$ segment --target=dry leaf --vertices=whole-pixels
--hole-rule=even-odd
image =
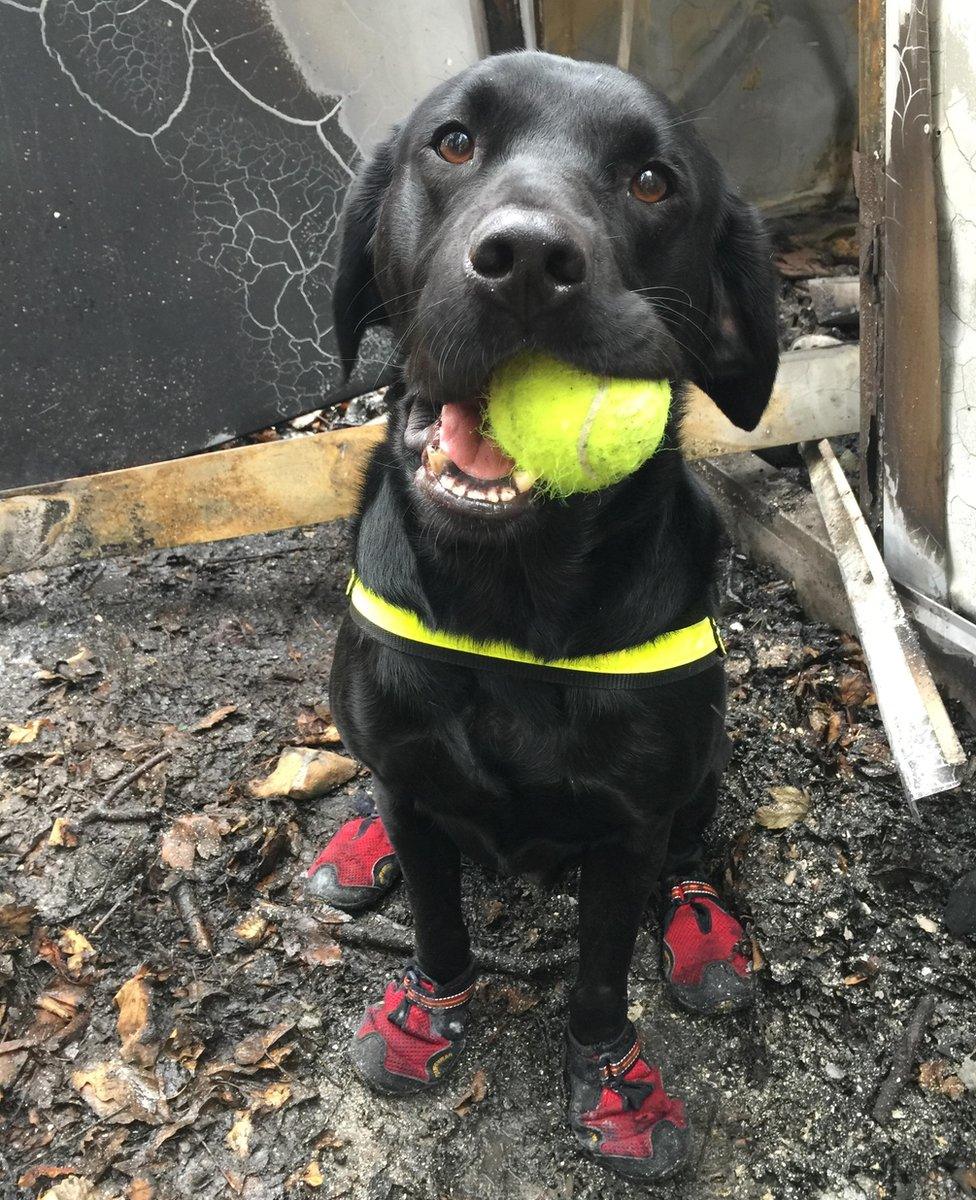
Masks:
[[[243,1110],[235,1114],[236,1119],[227,1134],[225,1140],[227,1147],[240,1157],[245,1159],[250,1153],[249,1143],[252,1130],[252,1117],[249,1111]]]
[[[318,1159],[311,1159],[302,1171],[297,1171],[287,1178],[286,1185],[304,1184],[313,1188],[319,1188],[324,1184],[325,1179]]]
[[[283,796],[295,799],[312,799],[323,795],[335,787],[350,780],[357,772],[357,765],[353,760],[330,751],[300,747],[283,751],[272,773],[263,780],[253,780],[250,785],[251,794],[260,798]]]
[[[930,918],[921,914],[915,914],[915,921],[922,930],[930,934],[937,934],[939,930],[938,924]]]
[[[191,869],[196,856],[205,859],[213,858],[220,851],[222,838],[231,828],[229,822],[222,817],[219,821],[204,814],[190,814],[177,819],[169,830],[163,835],[161,843],[161,859],[169,867],[183,871]]]
[[[136,1177],[132,1179],[129,1188],[129,1200],[152,1200],[154,1193],[154,1188],[151,1181],[143,1177]]]
[[[519,1015],[529,1010],[537,1005],[539,1001],[537,996],[530,994],[511,985],[502,985],[497,988],[497,994],[504,1003],[508,1014]]]
[[[37,908],[32,905],[19,905],[14,903],[0,904],[0,936],[24,937],[29,931],[30,926],[37,912]]]
[[[965,1194],[970,1194],[970,1192],[976,1192],[976,1165],[962,1168],[954,1174],[953,1178],[964,1187],[971,1190]]]
[[[169,1033],[164,1047],[166,1055],[182,1065],[191,1074],[195,1074],[197,1067],[198,1061],[205,1048],[204,1044],[196,1037],[192,1028],[178,1024]]]
[[[94,949],[85,936],[76,930],[69,928],[64,931],[58,943],[61,950],[66,957],[66,966],[69,972],[76,975],[80,974],[87,962],[96,955]]]
[[[840,700],[845,707],[852,708],[868,705],[876,704],[876,700],[869,677],[864,671],[848,672],[838,680],[837,689]]]
[[[241,1065],[252,1065],[260,1063],[267,1055],[268,1050],[293,1028],[293,1022],[283,1022],[269,1030],[251,1035],[240,1042],[235,1048],[233,1054],[234,1061]]]
[[[32,1189],[43,1179],[62,1179],[68,1176],[77,1176],[78,1166],[59,1166],[47,1164],[38,1164],[31,1167],[18,1178],[17,1183],[21,1188]],[[45,1195],[49,1195],[53,1189],[49,1189]]]
[[[755,811],[755,819],[762,826],[769,829],[785,829],[803,819],[810,809],[811,800],[807,792],[791,786],[780,786],[767,789],[773,800],[772,804],[761,806]]]
[[[455,1103],[454,1110],[460,1116],[467,1116],[474,1105],[481,1103],[487,1094],[487,1079],[485,1071],[479,1068],[474,1074],[468,1086]]]
[[[238,710],[238,706],[233,704],[220,707],[200,719],[189,727],[189,732],[193,733],[206,731],[221,723]]]
[[[154,1074],[117,1060],[108,1060],[92,1064],[89,1068],[76,1071],[72,1074],[72,1084],[86,1102],[100,1118],[115,1124],[129,1124],[137,1120],[150,1124],[160,1124],[170,1119],[168,1107],[162,1094],[159,1081]]]
[[[145,1067],[151,1067],[158,1057],[160,1046],[153,1036],[150,1020],[151,1013],[152,993],[145,966],[140,966],[135,975],[123,984],[115,995],[114,1002],[119,1011],[117,1028],[121,1043],[121,1058],[126,1062],[132,1062]]]
[[[950,1064],[945,1060],[932,1060],[919,1064],[919,1085],[927,1090],[939,1092],[953,1100],[959,1100],[965,1095],[966,1087],[962,1080],[954,1073]]]
[[[39,996],[36,1002],[37,1009],[56,1018],[58,1025],[72,1020],[77,1016],[82,1003],[88,996],[88,988],[62,979],[55,979]]]
[[[275,1082],[270,1084],[265,1088],[252,1094],[251,1101],[252,1112],[271,1111],[279,1109],[289,1100],[292,1094],[292,1088],[290,1084],[283,1082]]]
[[[78,838],[71,828],[66,818],[56,818],[53,824],[48,837],[48,846],[72,848],[78,846]]]
[[[42,729],[52,727],[53,723],[49,718],[42,717],[33,719],[22,725],[10,725],[7,738],[8,743],[12,745],[26,744],[34,742]]]
[[[39,1200],[107,1200],[107,1194],[96,1187],[91,1180],[71,1173],[64,1179],[40,1195]]]
[[[235,926],[234,931],[236,938],[248,944],[256,944],[262,941],[273,927],[269,921],[259,913],[251,913],[246,916]]]

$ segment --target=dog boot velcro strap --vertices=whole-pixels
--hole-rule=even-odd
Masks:
[[[651,1181],[669,1178],[685,1164],[689,1150],[689,1128],[683,1101],[666,1094],[658,1067],[649,1065],[633,1025],[629,1024],[615,1041],[584,1046],[567,1033],[566,1072],[570,1123],[583,1147],[600,1162],[628,1178]]]
[[[440,1083],[454,1067],[463,1049],[470,1002],[476,980],[473,963],[465,973],[445,986],[439,986],[411,963],[400,980],[388,984],[382,1001],[369,1007],[350,1045],[350,1058],[360,1077],[376,1090],[393,1094],[406,1094],[426,1090]]]
[[[755,982],[751,972],[751,955],[747,953],[748,940],[741,924],[723,903],[716,889],[706,882],[698,880],[679,881],[671,887],[669,903],[663,919],[663,965],[665,980],[674,999],[686,1009],[705,1015],[737,1010],[748,1006],[754,998]]]
[[[313,862],[307,873],[309,892],[334,907],[353,912],[360,911],[375,904],[390,891],[400,878],[400,869],[395,853],[379,817],[375,815],[355,818],[344,823]]]

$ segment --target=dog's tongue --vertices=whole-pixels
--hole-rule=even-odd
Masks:
[[[477,479],[485,480],[501,478],[509,475],[515,468],[515,462],[506,455],[490,440],[482,436],[480,429],[482,421],[480,404],[473,402],[446,403],[441,410],[440,447],[460,470]]]

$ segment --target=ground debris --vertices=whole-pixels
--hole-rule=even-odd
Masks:
[[[117,1059],[94,1063],[72,1073],[71,1080],[74,1087],[99,1118],[111,1123],[126,1124],[137,1121],[153,1125],[164,1123],[170,1119],[170,1113],[158,1077],[153,1073]]]
[[[302,800],[313,799],[326,794],[355,775],[358,769],[357,764],[351,759],[331,751],[298,747],[285,750],[280,757],[272,773],[265,778],[253,781],[250,785],[252,795],[263,798],[281,796]]]
[[[787,828],[804,818],[810,809],[811,799],[808,793],[802,789],[792,786],[784,785],[769,788],[768,792],[774,803],[761,806],[755,812],[755,820],[765,828],[779,830]]]
[[[0,646],[18,646],[0,679],[0,1179],[11,1164],[28,1200],[76,1176],[96,1191],[76,1200],[293,1199],[306,1194],[354,1200],[482,1200],[486,1193],[516,1200],[630,1200],[635,1190],[579,1156],[563,1124],[558,1082],[567,996],[575,974],[575,878],[548,887],[465,868],[464,902],[484,973],[473,1000],[469,1062],[445,1091],[400,1102],[372,1096],[356,1082],[344,1055],[352,1030],[413,952],[412,919],[401,888],[376,912],[352,919],[307,897],[303,873],[332,831],[369,801],[370,776],[339,754],[349,776],[322,801],[250,793],[245,781],[264,777],[287,750],[340,750],[325,687],[348,575],[339,527],[278,534],[244,547],[203,547],[10,579],[0,585]],[[707,862],[747,916],[762,1000],[755,1013],[705,1024],[671,1010],[661,988],[657,905],[651,904],[637,944],[629,1011],[661,1058],[666,1085],[685,1096],[699,1140],[697,1173],[668,1187],[673,1200],[882,1200],[883,1196],[946,1200],[974,1182],[970,1107],[976,1084],[975,948],[942,918],[953,884],[973,870],[976,812],[970,789],[926,802],[919,828],[902,800],[857,643],[802,619],[788,585],[730,554],[722,614],[734,676],[727,714],[733,750]],[[921,993],[937,1000],[886,1125],[865,1118]],[[767,831],[754,817],[785,786],[812,799],[804,817]],[[8,729],[47,717],[32,742],[9,744]],[[188,731],[232,698],[239,708],[208,730]],[[53,824],[77,835],[77,846],[48,844]],[[169,755],[127,784],[125,779],[165,750]]]

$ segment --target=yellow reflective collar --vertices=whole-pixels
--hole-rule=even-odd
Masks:
[[[724,646],[714,622],[708,617],[664,634],[647,643],[617,651],[574,658],[546,660],[504,642],[480,640],[429,627],[414,611],[397,606],[365,586],[354,573],[349,586],[352,619],[367,633],[395,649],[445,661],[463,660],[462,665],[501,670],[538,677],[543,674],[556,681],[600,687],[637,688],[651,686],[708,669],[724,654]]]

